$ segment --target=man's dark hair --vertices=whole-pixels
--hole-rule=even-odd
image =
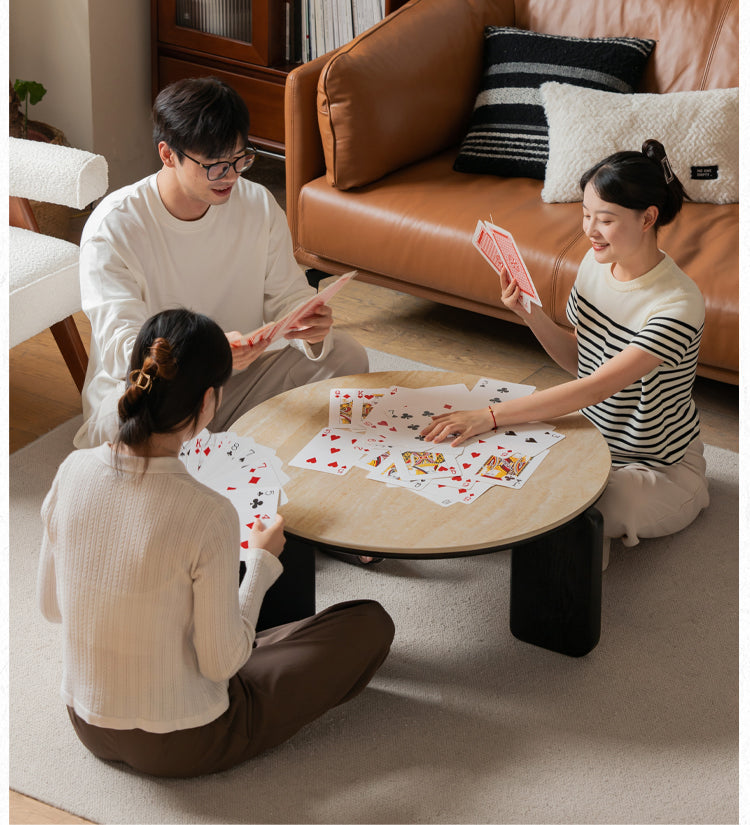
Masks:
[[[157,96],[152,111],[154,145],[158,148],[159,143],[163,141],[174,151],[181,155],[195,153],[210,159],[229,158],[235,151],[239,141],[246,142],[249,131],[249,114],[244,101],[234,89],[214,76],[179,80],[162,89]]]

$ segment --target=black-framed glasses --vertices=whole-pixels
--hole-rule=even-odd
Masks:
[[[208,180],[213,181],[220,180],[226,176],[231,168],[239,175],[251,167],[256,159],[257,152],[254,146],[248,145],[245,150],[245,154],[238,158],[234,162],[226,161],[221,161],[209,164],[206,164],[196,160],[183,151],[182,154],[189,159],[206,170]]]

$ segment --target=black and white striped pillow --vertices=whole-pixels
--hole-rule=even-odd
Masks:
[[[544,179],[548,150],[548,128],[539,86],[546,82],[555,81],[612,92],[631,93],[635,91],[656,41],[629,37],[583,38],[543,34],[516,28],[490,26],[485,29],[484,74],[467,135],[461,145],[454,169],[461,172]]]

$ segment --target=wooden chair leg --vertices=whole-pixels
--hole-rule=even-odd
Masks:
[[[88,356],[73,317],[69,316],[63,320],[52,325],[50,329],[58,346],[77,388],[81,393],[84,383],[88,361]]]

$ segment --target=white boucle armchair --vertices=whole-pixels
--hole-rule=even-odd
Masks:
[[[11,348],[49,327],[79,391],[83,387],[88,357],[72,315],[81,309],[81,301],[78,268],[79,248],[76,244],[40,233],[29,201],[33,200],[82,209],[105,194],[108,184],[108,165],[103,156],[70,147],[10,137],[9,145],[9,344]]]

